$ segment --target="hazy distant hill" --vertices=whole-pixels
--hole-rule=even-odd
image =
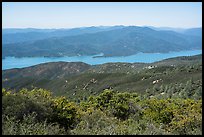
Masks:
[[[184,34],[198,36],[202,37],[202,28],[189,28],[191,29],[178,28],[164,27],[160,27],[146,26],[148,27],[155,30],[160,31],[172,31]]]
[[[116,29],[124,27],[125,26],[116,26],[110,27],[112,26],[106,27],[96,27],[92,26],[94,27],[83,27],[79,28],[61,29],[38,29],[32,28],[20,29],[16,28],[10,29],[3,29],[2,34],[2,40],[3,44],[8,44],[12,43],[25,42],[39,40],[47,38],[55,37],[72,36],[87,33],[92,33],[109,30]]]
[[[187,34],[177,33],[173,31],[157,31],[146,27],[128,26],[130,27],[119,26],[111,27],[100,28],[94,27],[79,29],[72,29],[68,31],[58,31],[50,32],[59,36],[67,35],[63,37],[55,37],[39,40],[20,43],[7,44],[3,44],[3,57],[8,56],[22,57],[25,56],[65,56],[86,55],[90,55],[104,53],[104,56],[125,56],[134,54],[138,52],[144,52],[149,53],[160,52],[179,51],[183,50],[202,49],[202,38],[199,36],[185,35]],[[22,33],[25,35],[28,33]],[[40,35],[35,34],[39,37]],[[34,33],[39,33],[38,31]]]
[[[182,32],[184,33],[184,34],[196,36],[202,37],[202,28],[191,28],[193,29],[188,29]]]
[[[14,34],[21,33],[36,32],[51,32],[56,30],[58,29],[44,29],[30,28],[4,28],[2,29],[3,31],[2,30],[3,35],[6,34]]]
[[[187,29],[182,28],[178,28],[166,27],[159,27],[149,26],[145,26],[155,30],[160,31],[162,30],[169,31],[182,32],[186,30]]]

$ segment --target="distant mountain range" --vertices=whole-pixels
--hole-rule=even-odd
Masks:
[[[7,29],[3,29],[3,34],[2,38],[3,38],[2,42],[5,44],[16,43],[20,42],[33,41],[48,38],[55,37],[72,36],[78,35],[86,33],[94,33],[102,31],[116,29],[125,27],[123,26],[115,26],[111,27],[109,26],[99,27],[95,27],[93,26],[91,27],[71,28],[69,29],[43,29],[27,28],[23,29],[15,28]]]
[[[3,29],[2,36],[3,49],[2,56],[3,58],[7,56],[23,57],[44,56],[52,57],[55,56],[68,56],[87,55],[91,55],[103,53],[105,57],[106,56],[125,56],[135,54],[139,52],[150,53],[160,52],[178,51],[185,50],[202,49],[202,28],[198,28],[186,29],[179,32],[169,28],[142,27],[134,26],[124,26],[112,26],[88,27],[68,29],[7,29]]]
[[[202,36],[202,28],[201,27],[195,28],[187,28],[189,29],[183,28],[179,28],[165,27],[156,27],[150,26],[146,26],[144,27],[148,27],[155,30],[162,31],[162,30],[165,31],[172,31],[185,34],[193,35]],[[189,32],[193,32],[194,33],[189,33]]]

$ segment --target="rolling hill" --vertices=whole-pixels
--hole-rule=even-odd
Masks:
[[[48,89],[52,91],[56,95],[63,95],[72,98],[76,96],[79,97],[85,97],[98,94],[105,89],[110,88],[120,91],[136,92],[143,95],[146,90],[151,89],[162,86],[163,87],[171,85],[171,86],[180,87],[179,85],[186,84],[187,81],[192,80],[195,86],[198,85],[202,85],[202,55],[197,55],[195,56],[170,58],[162,61],[151,63],[108,63],[100,65],[93,65],[93,66],[80,62],[58,62],[46,63],[25,68],[19,69],[2,70],[2,84],[3,88],[11,89],[17,91],[22,88],[29,88],[31,89],[35,87]],[[153,84],[153,81],[157,81],[158,79],[158,84]],[[192,87],[195,91],[196,87]]]

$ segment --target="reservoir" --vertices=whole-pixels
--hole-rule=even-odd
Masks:
[[[96,56],[100,56],[103,54],[98,55],[88,56],[82,56],[62,57],[27,57],[19,58],[11,57],[7,57],[4,59],[2,59],[2,70],[16,68],[20,68],[27,67],[43,63],[52,62],[64,61],[67,62],[83,62],[92,65],[107,63],[114,62],[122,62],[133,63],[137,62],[150,63],[163,60],[164,59],[175,57],[184,56],[190,56],[195,55],[202,54],[202,50],[192,50],[190,51],[181,51],[177,52],[161,53],[138,53],[130,56],[104,57],[93,57]]]

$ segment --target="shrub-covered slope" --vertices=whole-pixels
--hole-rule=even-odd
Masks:
[[[64,62],[52,63],[47,63],[21,69],[14,69],[6,70],[2,71],[2,87],[14,90],[18,90],[25,87],[30,88],[36,87],[43,88],[50,90],[56,95],[64,95],[70,98],[82,98],[93,94],[96,95],[100,93],[104,89],[113,89],[121,91],[138,92],[136,93],[144,94],[153,88],[156,95],[157,94],[162,93],[165,88],[165,92],[175,86],[179,92],[184,88],[188,81],[191,83],[191,88],[193,93],[201,87],[202,87],[202,60],[201,55],[197,55],[190,57],[180,57],[164,60],[159,62],[151,63],[110,63],[99,65],[92,66],[84,63],[68,63]]]
[[[76,102],[71,101],[64,97],[55,97],[48,91],[41,89],[33,89],[31,90],[23,89],[16,93],[2,89],[2,135],[60,135],[62,134],[71,135],[140,135],[202,135],[202,100],[192,99],[185,99],[180,97],[172,98],[144,98],[134,93],[111,91],[113,90],[105,90],[97,96],[90,96],[86,101]]]

